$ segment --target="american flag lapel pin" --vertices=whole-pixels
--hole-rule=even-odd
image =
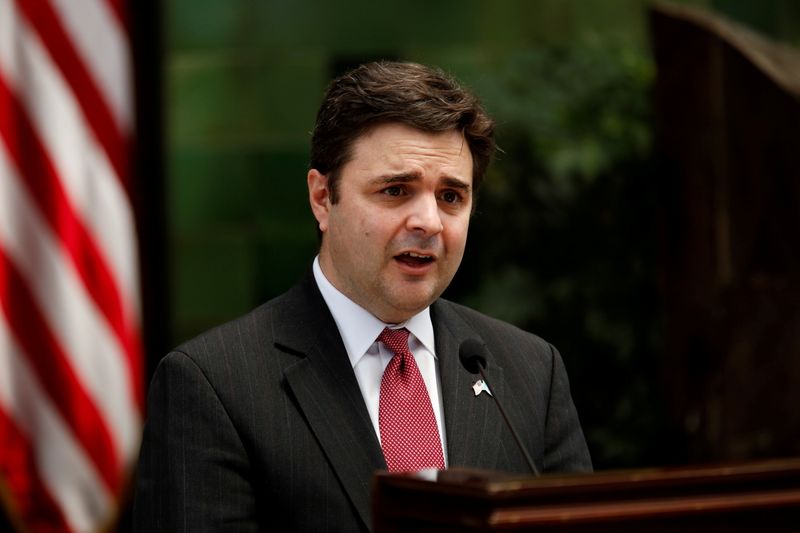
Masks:
[[[481,379],[478,379],[472,386],[475,396],[478,396],[481,392],[485,392],[491,396],[492,394],[485,382]]]

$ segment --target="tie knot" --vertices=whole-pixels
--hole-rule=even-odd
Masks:
[[[391,350],[396,354],[405,353],[409,351],[408,342],[409,332],[406,328],[396,329],[385,328],[378,337],[378,340],[382,342]]]

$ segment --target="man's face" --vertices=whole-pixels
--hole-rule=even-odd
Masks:
[[[338,290],[385,322],[396,323],[404,321],[431,304],[450,283],[463,257],[472,205],[472,156],[461,132],[428,133],[400,124],[391,123],[377,126],[355,141],[351,160],[341,168],[338,186],[338,203],[330,204],[326,177],[312,169],[308,176],[310,200],[323,237],[320,252],[320,264],[325,275]]]

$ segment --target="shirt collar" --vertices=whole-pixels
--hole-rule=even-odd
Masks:
[[[369,349],[385,327],[404,327],[436,358],[434,336],[429,307],[427,307],[401,324],[386,324],[373,315],[368,311],[351,300],[330,283],[323,273],[317,256],[314,261],[312,269],[316,282],[325,301],[335,321],[353,367]]]

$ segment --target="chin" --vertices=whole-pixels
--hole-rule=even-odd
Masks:
[[[406,300],[396,303],[395,308],[408,318],[418,313],[430,305],[436,298],[418,298],[420,299]]]
[[[419,312],[433,303],[441,293],[437,288],[429,284],[415,283],[405,283],[394,286],[391,291],[384,292],[388,297],[386,301],[390,304],[391,308],[397,312],[402,314],[408,318]]]

